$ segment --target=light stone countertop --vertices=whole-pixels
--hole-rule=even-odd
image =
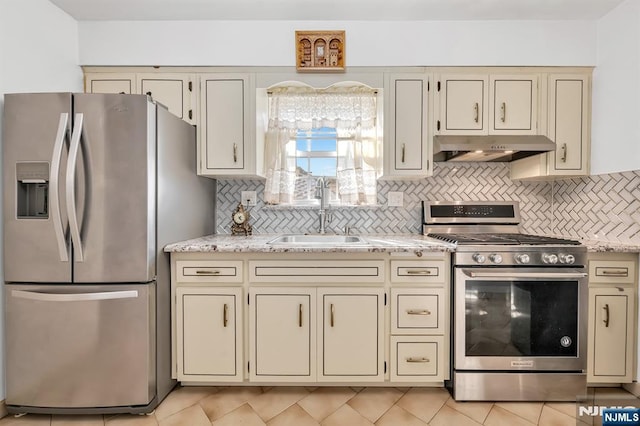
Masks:
[[[598,240],[594,240],[578,239],[582,244],[586,246],[589,252],[607,252],[630,253],[640,253],[640,244],[626,243],[608,241]]]
[[[229,253],[249,252],[260,253],[320,253],[324,252],[337,253],[364,253],[433,251],[450,252],[455,250],[455,245],[417,234],[395,235],[361,235],[370,244],[364,245],[318,245],[298,243],[294,245],[271,245],[266,243],[271,240],[284,234],[261,234],[250,236],[217,235],[215,234],[170,244],[164,247],[164,252]]]
[[[250,236],[236,236],[225,234],[215,234],[170,244],[164,247],[164,252],[191,252],[234,253],[245,252],[268,253],[303,253],[307,252],[316,253],[326,252],[363,253],[388,252],[439,251],[451,252],[455,251],[457,245],[448,243],[418,234],[386,235],[365,235],[361,236],[370,244],[353,246],[347,245],[305,245],[299,243],[295,245],[271,245],[266,243],[282,234],[261,234]],[[624,243],[610,241],[578,239],[591,252],[640,253],[640,244]],[[558,238],[577,239],[570,237],[553,235]]]

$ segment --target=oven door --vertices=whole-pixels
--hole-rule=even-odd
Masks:
[[[454,352],[454,369],[459,370],[544,371],[586,371],[587,280],[585,272],[578,269],[554,268],[485,268],[455,267],[454,316],[455,329]]]

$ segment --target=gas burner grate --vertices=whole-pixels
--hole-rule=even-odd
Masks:
[[[491,233],[463,233],[457,234],[453,233],[449,234],[445,233],[428,233],[427,236],[451,243],[463,244],[486,245],[544,245],[548,244],[565,245],[580,245],[580,241],[569,240],[557,238],[515,233],[506,233],[502,234],[498,233],[493,234]]]

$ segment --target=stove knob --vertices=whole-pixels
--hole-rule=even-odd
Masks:
[[[483,263],[487,260],[486,259],[485,255],[478,253],[476,253],[472,255],[472,259],[477,263]]]
[[[546,253],[542,254],[542,259],[543,263],[548,264],[556,264],[558,261],[558,256],[554,254],[551,254]]]
[[[559,259],[560,263],[565,264],[573,264],[575,261],[575,256],[571,254],[559,254]]]
[[[493,263],[498,264],[502,263],[503,259],[501,255],[499,254],[492,254],[489,256],[489,260]]]
[[[528,264],[530,261],[530,256],[527,254],[517,254],[516,253],[515,258],[516,263],[521,264]]]

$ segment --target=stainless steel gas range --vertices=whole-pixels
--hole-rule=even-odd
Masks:
[[[450,385],[455,400],[530,401],[574,401],[586,394],[587,285],[586,248],[576,241],[522,234],[519,230],[519,204],[515,202],[423,202],[423,234],[458,244],[452,262],[452,379]]]

